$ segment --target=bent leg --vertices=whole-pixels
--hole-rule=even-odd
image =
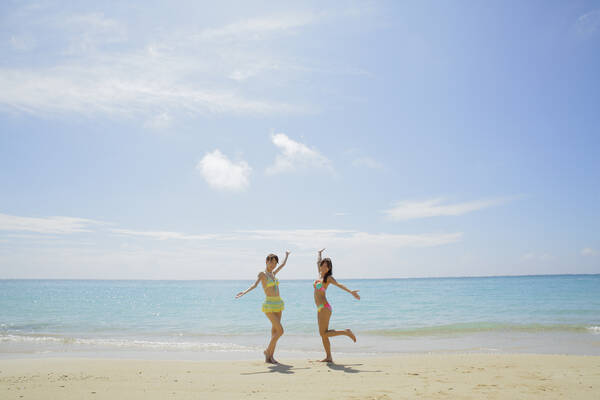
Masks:
[[[341,335],[347,336],[353,340],[355,342],[356,342],[356,338],[352,331],[349,329],[347,329],[343,331],[335,330],[327,330],[324,334],[328,337],[340,336]]]

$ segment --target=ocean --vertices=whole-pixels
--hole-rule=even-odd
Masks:
[[[270,336],[270,323],[261,311],[264,295],[260,286],[240,299],[234,299],[236,293],[247,288],[253,281],[204,281],[0,280],[0,358],[61,356],[191,359],[245,359],[260,358]],[[600,275],[553,275],[545,276],[339,280],[350,288],[360,290],[361,301],[331,285],[326,294],[333,308],[330,329],[352,328],[358,339],[356,345],[345,337],[331,338],[334,357],[342,355],[365,356],[410,353],[466,353],[471,352],[500,353],[542,353],[600,355]],[[276,357],[317,357],[323,353],[317,327],[311,280],[286,280],[281,276],[280,291],[285,304],[282,321],[285,333],[278,344]]]

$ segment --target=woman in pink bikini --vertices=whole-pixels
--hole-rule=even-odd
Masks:
[[[361,300],[357,290],[352,291],[335,280],[332,275],[332,263],[330,258],[322,259],[322,252],[326,249],[321,249],[318,253],[318,259],[317,264],[320,279],[316,280],[313,285],[314,287],[314,297],[318,312],[317,316],[318,320],[319,332],[321,336],[326,355],[326,359],[320,360],[323,362],[333,362],[331,352],[331,348],[329,338],[335,336],[343,335],[347,336],[356,342],[356,337],[350,329],[339,331],[329,329],[329,322],[332,312],[332,308],[326,298],[326,291],[329,285],[332,284],[353,295],[356,299]]]

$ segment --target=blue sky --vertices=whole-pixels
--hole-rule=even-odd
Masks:
[[[316,248],[326,247],[339,278],[501,275],[563,273],[600,273],[600,131],[600,3],[591,1],[467,2],[287,2],[198,2],[78,3],[4,1],[0,7],[0,248],[0,278],[249,279],[263,266],[265,254],[293,251],[284,278],[312,278]]]

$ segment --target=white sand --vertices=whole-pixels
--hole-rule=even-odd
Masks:
[[[339,359],[334,366],[306,360],[281,360],[284,365],[272,366],[259,361],[145,361],[66,358],[0,360],[0,399],[7,399],[275,399],[292,400],[299,399],[510,399],[600,399],[600,356],[522,355],[493,355],[485,354],[441,355],[395,355],[387,358]]]

